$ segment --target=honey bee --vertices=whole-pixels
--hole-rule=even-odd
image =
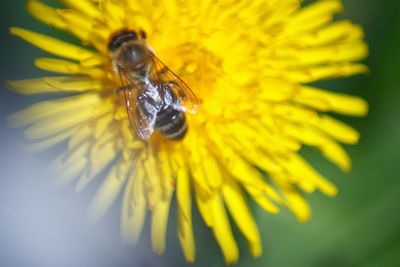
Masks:
[[[194,113],[197,111],[197,98],[188,85],[167,67],[154,53],[146,42],[146,35],[144,31],[122,30],[113,35],[108,43],[108,47],[114,72],[121,78],[121,86],[116,89],[117,94],[124,92],[127,112],[131,126],[135,129],[138,136],[144,140],[149,140],[155,129],[169,140],[179,140],[183,139],[188,129],[185,112]]]

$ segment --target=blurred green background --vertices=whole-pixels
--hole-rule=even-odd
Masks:
[[[253,210],[262,235],[264,250],[263,257],[256,259],[252,258],[242,237],[238,233],[237,238],[240,244],[241,256],[237,266],[303,267],[381,267],[400,266],[400,180],[397,172],[400,162],[400,0],[388,0],[384,1],[344,0],[346,10],[337,18],[348,18],[364,27],[371,54],[365,62],[371,70],[370,75],[353,77],[345,80],[319,83],[323,87],[362,96],[370,102],[370,112],[367,118],[341,118],[361,131],[362,137],[359,145],[346,148],[353,160],[353,170],[346,175],[309,149],[302,151],[319,170],[338,186],[340,192],[336,198],[330,199],[318,193],[306,196],[312,206],[313,214],[311,221],[305,224],[299,224],[286,210],[275,216],[263,212],[260,208],[254,206]],[[34,69],[32,62],[35,57],[46,54],[8,34],[8,26],[22,26],[70,39],[66,35],[44,26],[32,19],[24,10],[25,1],[3,1],[1,9],[1,67],[1,79],[16,79],[42,76],[44,72]],[[133,248],[114,242],[114,250],[119,252],[117,256],[108,250],[106,254],[94,250],[94,257],[104,257],[105,266],[181,266],[186,265],[176,237],[174,210],[169,225],[167,250],[164,256],[158,257],[150,253],[145,254],[153,260],[137,261]],[[196,212],[194,216],[197,253],[195,266],[225,266],[218,247],[209,230],[205,227]],[[6,116],[41,98],[39,97],[26,97],[14,94],[1,88],[1,140],[5,143],[11,134],[22,140],[21,130],[8,129],[5,120]],[[109,229],[109,235],[119,241],[119,201],[101,226],[90,226],[98,229]],[[139,249],[150,250],[149,229],[145,229]],[[2,158],[15,149],[22,155],[24,150],[10,146],[2,146]],[[8,190],[8,180],[3,174],[1,185],[4,191]],[[70,266],[90,266],[89,261],[82,262],[76,261]],[[89,206],[87,202],[81,198],[80,206]],[[92,187],[86,194],[92,195],[96,187]],[[71,189],[68,198],[76,197]],[[75,217],[80,223],[84,224],[84,219]],[[30,177],[17,176],[21,181]],[[11,256],[0,252],[0,257]],[[13,203],[6,201],[0,207]],[[18,257],[25,257],[22,252]],[[22,162],[15,162],[16,166]]]

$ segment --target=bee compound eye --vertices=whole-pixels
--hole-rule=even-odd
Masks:
[[[138,34],[134,31],[130,31],[122,30],[124,31],[117,32],[117,33],[113,35],[108,44],[108,49],[111,51],[115,50],[121,47],[122,45],[123,44],[128,42],[132,40],[134,40],[134,41],[138,39]]]

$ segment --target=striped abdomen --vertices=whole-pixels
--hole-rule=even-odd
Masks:
[[[185,135],[187,131],[187,125],[185,115],[182,111],[179,111],[171,107],[167,107],[159,111],[157,115],[156,123],[155,124],[155,128],[163,135],[167,138],[173,140],[182,140]]]

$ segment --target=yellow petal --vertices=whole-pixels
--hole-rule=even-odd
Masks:
[[[23,80],[11,81],[6,81],[6,85],[9,89],[18,93],[25,94],[33,94],[50,93],[54,93],[59,92],[59,89],[53,88],[55,87],[45,82],[44,79],[40,78],[40,79]]]
[[[65,5],[77,10],[78,10],[84,14],[95,18],[101,18],[102,16],[101,12],[100,11],[96,6],[96,5],[93,1],[85,0],[81,0],[77,1],[73,0],[61,0]]]
[[[312,32],[306,32],[296,37],[297,46],[298,44],[302,47],[311,47],[327,45],[333,43],[340,43],[356,41],[364,39],[364,34],[362,29],[360,26],[352,24],[350,21],[343,20],[328,24],[327,26]]]
[[[312,146],[316,146],[326,158],[330,160],[341,168],[342,170],[347,171],[351,168],[351,162],[349,157],[342,147],[322,132],[310,127],[304,127],[297,125],[290,124],[286,124],[283,129],[285,133],[299,140],[305,144]]]
[[[356,42],[337,44],[323,47],[309,48],[300,49],[297,47],[291,47],[283,48],[281,52],[277,51],[277,55],[283,58],[289,58],[286,68],[300,68],[308,66],[315,65],[333,63],[338,63],[352,61],[356,61],[365,58],[368,54],[368,48],[366,44],[360,40]]]
[[[54,55],[60,56],[66,58],[79,61],[89,60],[90,59],[98,64],[100,64],[104,62],[103,58],[96,53],[85,49],[81,47],[62,41],[58,39],[28,30],[16,27],[12,27],[10,30],[11,34],[15,35],[45,51]]]
[[[100,188],[96,194],[89,209],[89,218],[93,221],[97,221],[104,216],[104,215],[109,209],[117,196],[121,190],[126,180],[129,171],[131,166],[131,162],[129,161],[122,160],[114,165],[113,165],[107,176],[104,181]]]
[[[95,27],[95,23],[92,19],[85,16],[75,10],[59,10],[59,15],[65,22],[68,26],[69,31],[83,42],[86,43],[90,43],[95,44],[96,48],[100,46],[94,42],[95,38],[94,38],[97,34]],[[102,47],[106,47],[102,41]],[[99,50],[100,53],[105,51]]]
[[[102,2],[103,6],[102,7],[104,11],[104,15],[107,19],[108,17],[107,25],[109,28],[111,32],[113,32],[120,29],[125,27],[127,25],[125,25],[127,14],[123,5],[118,4],[117,2],[111,1],[104,1]]]
[[[36,139],[46,137],[79,125],[90,120],[92,120],[106,113],[110,112],[112,108],[112,105],[109,101],[95,107],[91,107],[91,106],[77,110],[72,111],[66,116],[62,113],[58,115],[45,119],[39,122],[28,128],[25,132],[26,137],[29,139]]]
[[[10,116],[9,119],[13,126],[20,127],[35,123],[48,118],[58,115],[66,116],[69,112],[73,112],[82,108],[92,107],[98,104],[102,100],[99,96],[95,94],[85,94],[83,95],[63,98],[57,100],[45,101],[35,104],[24,110],[16,113]]]
[[[53,77],[43,78],[43,81],[48,84],[55,88],[56,90],[66,92],[75,92],[94,91],[104,89],[105,86],[102,81],[96,80],[89,77],[82,76],[82,77],[77,76],[77,77],[73,76],[71,77],[65,76],[67,77]]]
[[[232,264],[237,262],[239,257],[239,253],[238,248],[231,229],[230,223],[228,219],[226,211],[223,204],[221,196],[219,194],[215,194],[210,201],[208,207],[213,217],[213,223],[212,227],[213,233],[223,253],[226,264]]]
[[[279,208],[270,200],[274,200],[277,203],[281,205],[283,204],[283,202],[279,196],[272,187],[267,184],[264,181],[261,188],[247,184],[243,185],[245,189],[253,200],[261,207],[267,212],[274,214],[279,213]]]
[[[90,144],[91,143],[88,142],[84,143],[80,146],[72,150],[66,152],[63,158],[61,163],[65,165],[68,165],[80,160],[84,158],[84,159],[88,159],[88,154],[87,154],[90,148]]]
[[[327,180],[322,176],[309,164],[300,156],[294,153],[293,155],[282,158],[282,164],[292,177],[299,181],[300,184],[306,182],[311,186],[318,188],[325,194],[329,196],[335,196],[337,193],[337,189],[331,182]]]
[[[319,26],[331,20],[333,13],[343,10],[343,7],[340,0],[326,0],[324,1],[318,1],[312,4],[307,7],[302,8],[298,13],[291,17],[288,23],[286,30],[293,33],[297,33],[303,31],[310,30]]]
[[[171,161],[171,157],[170,153],[168,153],[167,147],[161,145],[159,150],[158,153],[158,169],[159,167],[162,183],[162,187],[163,185],[164,190],[173,190],[174,186],[174,179],[172,171]]]
[[[357,116],[365,116],[368,111],[368,103],[362,98],[341,93],[332,92],[326,91],[316,88],[305,86],[303,86],[299,93],[295,98],[295,101],[320,110],[323,111],[330,111],[346,115]],[[312,102],[321,103],[322,101],[322,105],[315,106]]]
[[[83,157],[79,159],[68,165],[62,167],[62,174],[57,177],[57,182],[63,185],[71,182],[75,180],[84,170],[87,166],[88,161],[87,160],[87,159]]]
[[[80,145],[82,143],[86,141],[87,141],[87,139],[92,137],[93,133],[93,129],[89,125],[86,125],[79,127],[79,129],[73,134],[69,140],[68,145],[68,149],[72,150],[73,149]]]
[[[269,187],[264,181],[264,178],[255,168],[233,153],[231,154],[226,154],[227,148],[220,151],[224,153],[224,165],[227,172],[238,181],[242,184],[256,202],[263,208],[268,212],[273,213],[277,213],[279,210],[274,203],[271,202],[270,198],[278,202],[280,202],[278,195],[273,193]]]
[[[203,167],[202,160],[199,149],[191,149],[194,147],[198,147],[203,144],[199,144],[199,139],[194,132],[190,132],[185,138],[185,140],[187,147],[187,151],[189,151],[190,155],[187,160],[190,165],[191,174],[193,178],[193,180],[196,184],[198,186],[198,190],[202,190],[204,194],[212,192],[205,173],[205,168]]]
[[[28,146],[29,151],[34,152],[32,153],[40,152],[47,149],[51,148],[51,147],[64,141],[71,137],[77,130],[77,128],[72,128],[68,130],[60,133],[54,136],[48,138],[42,141]]]
[[[68,28],[68,26],[60,17],[56,10],[38,0],[29,0],[27,4],[27,8],[30,13],[37,19],[44,23],[55,27],[60,29],[64,29]]]
[[[81,66],[80,64],[65,60],[60,59],[46,58],[39,58],[35,60],[35,65],[39,68],[48,71],[57,73],[68,74],[81,74],[88,75],[93,78],[97,79],[101,79],[105,78],[105,73],[102,69],[96,68],[86,68]]]
[[[297,219],[301,222],[305,222],[309,220],[311,216],[311,211],[309,205],[305,200],[299,193],[295,188],[295,187],[290,184],[279,179],[275,179],[275,180],[279,187],[281,191],[283,196],[286,198],[288,207],[295,215]]]
[[[56,182],[62,186],[68,184],[78,178],[80,174],[84,171],[87,166],[88,160],[86,156],[86,153],[88,149],[88,144],[85,144],[72,151],[68,151],[62,154],[57,157],[51,162],[47,168],[47,172],[56,178]]]
[[[75,77],[73,76],[63,76],[59,77],[48,77],[37,79],[28,80],[8,81],[6,83],[7,87],[16,92],[23,94],[34,94],[51,93],[72,92],[76,92],[97,91],[105,88],[105,86],[102,81],[91,79],[93,78],[82,76]]]
[[[90,164],[90,168],[89,168],[83,173],[79,179],[78,183],[76,184],[75,189],[78,192],[82,191],[89,183],[103,171],[106,167],[110,165],[112,161],[116,159],[119,155],[121,149],[115,145],[114,141],[115,137],[115,133],[111,131],[104,135],[95,142],[94,145],[91,145],[90,150],[88,154]]]
[[[146,208],[146,199],[144,195],[143,180],[145,178],[143,170],[141,168],[137,168],[137,169],[130,177],[124,191],[122,207],[121,232],[122,236],[126,242],[133,243],[137,243],[140,237],[146,216],[147,209]]]
[[[243,132],[238,131],[237,134],[233,135],[225,141],[219,140],[216,144],[220,146],[220,151],[224,151],[226,153],[225,158],[230,159],[235,156],[233,154],[238,154],[242,156],[244,160],[251,164],[258,167],[263,170],[273,172],[277,172],[280,168],[268,154],[263,150],[258,147],[259,143],[253,142],[252,143],[251,138],[242,137],[240,136]],[[224,146],[232,147],[234,149],[229,151],[226,147],[225,149]]]
[[[316,81],[341,77],[348,77],[357,74],[363,74],[368,73],[369,69],[365,66],[361,64],[343,63],[341,64],[337,64],[327,65],[305,68],[300,68],[297,70],[287,71],[285,75],[283,70],[279,72],[279,75],[283,75],[286,78],[292,81],[302,83],[308,83]]]
[[[195,187],[195,198],[197,206],[202,217],[205,223],[208,227],[213,227],[214,221],[212,210],[209,208],[211,199],[210,196],[204,195],[204,191],[197,185],[195,184],[194,189]]]
[[[170,204],[171,199],[172,195],[172,190],[167,192],[167,196],[155,205],[153,212],[151,227],[152,241],[152,246],[155,253],[159,255],[163,254],[165,247],[166,232],[169,214]]]
[[[215,157],[209,153],[208,149],[203,149],[205,148],[198,147],[198,148],[200,152],[200,157],[202,158],[201,165],[203,169],[204,175],[207,180],[207,182],[211,188],[216,189],[220,187],[222,183],[223,176],[221,172],[220,166]]]
[[[194,262],[195,258],[195,246],[193,230],[192,225],[192,204],[190,182],[188,172],[185,168],[181,168],[177,173],[177,187],[176,191],[178,206],[178,237],[180,241],[182,249],[184,253],[186,260],[190,262]]]
[[[329,116],[320,116],[320,118],[316,124],[314,124],[315,127],[323,131],[327,134],[340,142],[348,144],[355,144],[359,141],[360,135],[357,130],[344,123]]]
[[[150,209],[154,209],[154,208],[163,198],[163,193],[164,193],[162,185],[161,176],[159,175],[159,171],[156,159],[152,151],[144,151],[143,154],[144,159],[143,160],[143,166],[144,166],[147,179],[146,178],[145,184],[147,201]]]
[[[260,256],[262,252],[262,247],[259,232],[254,220],[247,205],[246,200],[243,195],[238,185],[233,181],[225,178],[225,182],[223,188],[223,196],[228,209],[239,228],[248,241],[250,247],[251,253],[254,257]]]
[[[99,118],[96,122],[95,128],[94,131],[94,138],[98,138],[97,139],[107,132],[110,126],[114,121],[113,120],[114,118],[112,112],[111,114],[107,114],[101,118]]]

